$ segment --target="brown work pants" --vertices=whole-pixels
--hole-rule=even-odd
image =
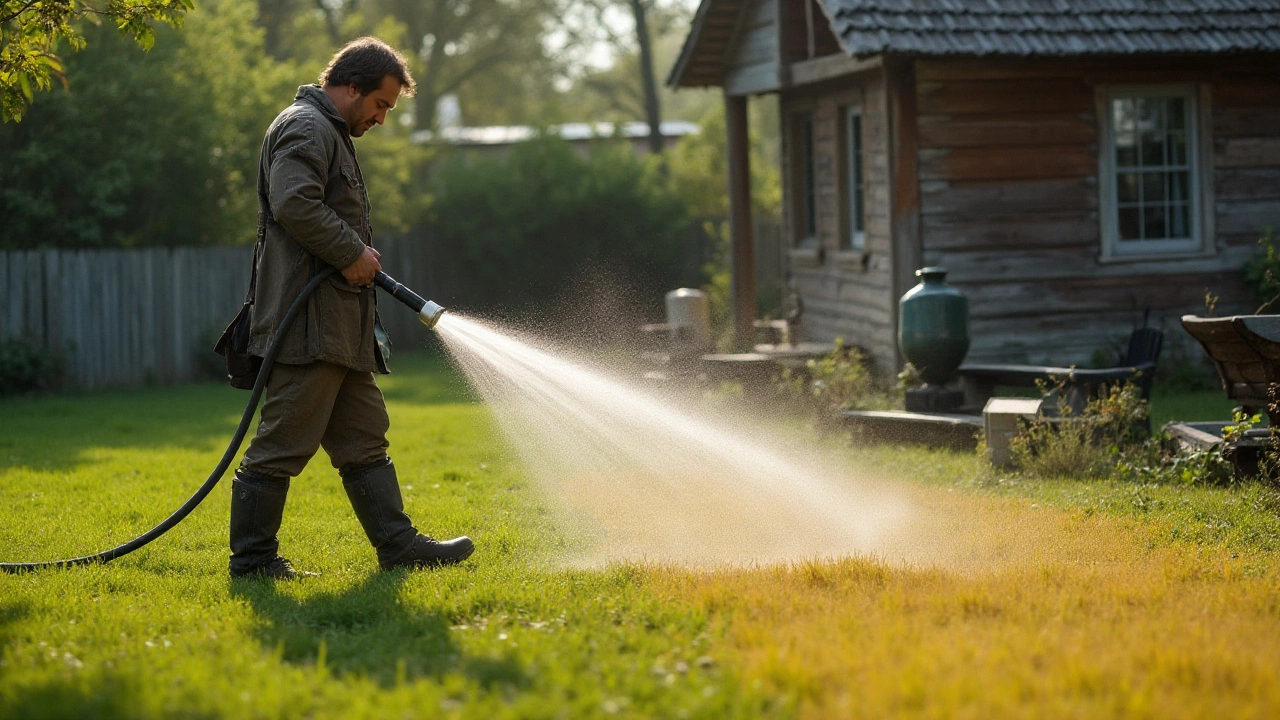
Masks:
[[[373,463],[386,457],[389,421],[383,397],[370,372],[362,372],[326,362],[318,361],[301,365],[274,363],[266,387],[266,400],[263,406],[257,432],[243,458],[241,467],[256,473],[281,478],[298,476],[320,447],[324,448],[335,468]]]

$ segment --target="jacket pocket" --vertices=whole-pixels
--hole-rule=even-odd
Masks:
[[[372,353],[365,337],[372,334],[367,317],[369,304],[368,289],[351,285],[339,276],[334,275],[326,279],[317,290],[317,313],[319,336],[318,341],[319,353],[322,358],[340,359],[345,362],[355,361],[365,350],[372,361]]]
[[[363,184],[355,170],[354,166],[346,165],[345,164],[340,167],[340,173],[349,185],[358,190],[363,188]]]

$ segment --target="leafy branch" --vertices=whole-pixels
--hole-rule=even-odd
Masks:
[[[80,21],[99,22],[104,18],[114,21],[121,34],[130,36],[146,51],[155,45],[155,24],[162,23],[179,28],[185,16],[194,6],[193,0],[103,0],[97,4],[81,0],[0,0],[0,122],[20,122],[38,91],[48,91],[55,79],[66,84],[62,61],[56,51],[59,42],[64,39],[72,50],[82,50],[86,41],[75,25]]]

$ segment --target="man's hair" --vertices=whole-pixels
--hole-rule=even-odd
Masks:
[[[415,89],[415,84],[404,56],[381,40],[373,37],[362,37],[347,44],[336,53],[319,77],[319,84],[323,86],[330,85],[345,86],[354,84],[363,96],[380,88],[384,77],[390,75],[396,78],[402,86],[402,95],[413,96]]]

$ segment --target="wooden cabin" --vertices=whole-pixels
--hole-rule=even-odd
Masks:
[[[1182,313],[1204,313],[1206,291],[1218,297],[1217,313],[1253,311],[1241,274],[1266,227],[1280,228],[1280,0],[703,0],[668,84],[674,87],[720,86],[725,98],[733,223],[735,305],[742,339],[749,336],[754,287],[746,141],[747,97],[776,93],[781,111],[788,287],[803,300],[802,332],[811,340],[845,337],[891,369],[900,363],[895,342],[897,303],[921,266],[942,266],[970,301],[971,361],[1079,363],[1149,319],[1172,333]]]

